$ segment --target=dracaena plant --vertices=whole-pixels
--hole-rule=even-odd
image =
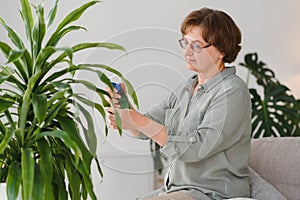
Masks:
[[[281,84],[279,80],[275,77],[275,73],[269,68],[268,68],[264,62],[258,60],[258,57],[256,53],[250,53],[245,55],[245,59],[244,63],[240,63],[241,66],[246,67],[249,71],[256,79],[257,84],[262,88],[263,94],[259,94],[256,89],[252,88],[249,89],[251,97],[252,105],[252,138],[266,137],[295,136],[300,136],[300,99],[297,100],[291,93],[289,89],[285,85]]]
[[[20,0],[21,7],[20,11],[27,37],[23,40],[16,31],[12,28],[0,17],[0,23],[8,34],[7,42],[0,40],[0,48],[6,60],[5,64],[0,66],[0,182],[6,182],[6,191],[8,199],[16,199],[18,195],[25,199],[79,199],[96,198],[91,177],[91,166],[93,159],[97,164],[99,173],[102,177],[101,167],[96,156],[97,139],[92,118],[87,106],[89,106],[96,110],[103,119],[106,135],[108,131],[106,124],[104,108],[108,103],[105,96],[110,98],[107,92],[88,80],[80,80],[75,78],[78,71],[89,71],[98,75],[100,82],[112,89],[113,87],[105,72],[117,75],[125,82],[129,94],[137,106],[137,99],[130,82],[123,77],[121,73],[111,67],[100,64],[80,63],[76,65],[73,61],[73,54],[82,50],[92,48],[102,48],[124,50],[120,45],[109,43],[79,43],[73,46],[63,47],[58,44],[67,33],[86,28],[72,24],[90,7],[95,5],[98,1],[89,1],[66,15],[52,32],[48,33],[49,27],[53,24],[59,4],[57,0],[47,15],[46,19],[43,5],[32,6],[27,0]],[[88,98],[83,94],[75,92],[74,87],[78,83],[99,96],[100,101],[92,100]],[[120,122],[117,115],[117,120],[120,128]]]

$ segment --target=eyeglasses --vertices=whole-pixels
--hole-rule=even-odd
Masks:
[[[189,41],[185,38],[183,38],[179,40],[179,43],[182,48],[185,49],[189,46],[187,45],[190,45],[193,52],[198,53],[202,52],[201,51],[201,49],[207,48],[211,46],[211,44],[208,44],[202,47],[200,45],[197,41],[191,41],[189,44]]]

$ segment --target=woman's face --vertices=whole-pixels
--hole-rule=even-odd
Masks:
[[[206,74],[207,73],[217,70],[217,71],[221,69],[224,65],[223,60],[222,62],[223,55],[217,48],[212,45],[207,47],[208,48],[203,48],[200,47],[206,47],[204,46],[209,45],[202,37],[202,28],[199,26],[194,26],[189,29],[189,31],[186,35],[185,34],[183,38],[187,40],[189,44],[185,50],[184,48],[184,56],[187,64],[187,68],[198,73]],[[196,45],[194,45],[194,51],[196,46],[201,48],[199,53],[194,52],[192,49],[190,44],[193,40]]]

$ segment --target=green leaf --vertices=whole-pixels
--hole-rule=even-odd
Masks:
[[[33,34],[32,32],[33,40],[33,52],[34,57],[36,57],[40,51],[41,49],[42,42],[46,32],[46,27],[44,19],[44,9],[41,4],[39,4],[36,9],[37,16],[35,24],[33,28]]]
[[[14,51],[12,50],[9,55],[8,58],[7,64],[8,63],[14,62],[16,61],[22,56],[25,51],[23,48],[22,50],[18,51]]]
[[[23,145],[24,144],[25,128],[28,114],[31,103],[31,97],[32,91],[38,78],[40,77],[41,73],[40,71],[39,73],[37,73],[29,79],[29,80],[26,91],[25,92],[22,101],[23,99],[22,105],[20,105],[19,121],[20,135],[22,140],[21,145]]]
[[[116,108],[114,112],[115,112],[115,119],[118,131],[120,135],[121,137],[122,135],[122,122],[120,117],[117,111],[116,112]]]
[[[97,93],[105,94],[105,95],[109,96],[109,93],[108,92],[97,87],[92,83],[88,81],[82,80],[72,80],[74,79],[70,80],[74,82],[72,83],[78,83],[83,85],[89,89],[89,90],[94,91]]]
[[[33,94],[32,97],[32,101],[33,109],[35,116],[38,120],[39,124],[42,124],[42,121],[43,123],[46,117],[47,107],[47,98],[46,94],[42,93],[43,94]]]
[[[95,157],[95,159],[98,171],[101,176],[102,177],[103,177],[103,173],[101,169],[101,167],[99,161],[97,157]]]
[[[87,99],[80,96],[81,95],[74,94],[74,97],[83,103],[89,106],[94,107],[96,108],[101,115],[104,122],[105,122],[104,124],[105,128],[104,132],[105,130],[105,132],[106,137],[108,133],[108,129],[106,123],[106,114],[104,109],[102,105],[98,103],[93,102]]]
[[[93,185],[92,181],[89,177],[91,176],[89,175],[91,174],[87,173],[87,169],[85,167],[82,162],[78,162],[80,163],[76,166],[77,171],[78,169],[82,175],[84,183],[83,185],[86,187],[83,187],[87,190],[91,198],[91,199],[96,200],[97,198],[93,190]]]
[[[111,43],[81,43],[72,47],[72,50],[73,54],[76,52],[86,49],[90,48],[101,47],[113,49],[117,49],[124,50],[124,49],[122,46],[113,44]],[[68,55],[64,52],[55,59],[50,62],[43,71],[41,77],[45,77],[48,72],[56,65],[61,62],[65,62],[64,58]],[[111,68],[108,68],[115,71],[118,71]],[[120,73],[118,74],[122,76],[122,74]],[[86,66],[90,66],[92,65],[88,65]],[[39,82],[41,78],[40,78],[38,82]],[[47,46],[46,48],[48,48]],[[103,64],[102,66],[104,66]]]
[[[258,84],[262,86],[265,86],[269,84],[277,84],[278,81],[276,80],[275,75],[273,71],[265,67],[265,63],[261,62],[263,61],[258,61],[258,58],[257,53],[250,53],[245,56],[245,62],[243,63],[238,63],[242,66],[245,67],[250,70],[251,74],[255,76]]]
[[[55,48],[51,47],[45,47],[47,48],[43,48],[42,51],[38,54],[35,65],[34,70],[34,72],[36,72],[40,70],[44,65],[48,58],[53,54],[57,52],[57,50]]]
[[[1,84],[11,77],[12,74],[5,74],[0,72],[0,84]]]
[[[102,105],[99,104],[89,100],[85,98],[80,96],[81,95],[74,94],[74,97],[83,103],[89,106],[94,107],[96,108],[101,115],[104,121],[106,122],[106,114],[104,109]]]
[[[15,102],[15,100],[11,98],[7,98],[7,96],[1,95],[0,98],[0,113],[4,112],[5,111],[11,107]]]
[[[58,4],[58,2],[60,1],[56,0],[54,6],[50,11],[48,15],[48,18],[47,27],[50,27],[52,24],[56,16]]]
[[[80,188],[81,184],[80,184],[82,181],[82,177],[81,179],[80,175],[76,169],[73,165],[70,159],[67,156],[66,161],[66,170],[68,178],[69,186],[70,192],[69,190],[72,199],[77,199],[79,200],[81,195],[80,193],[81,189]]]
[[[73,53],[71,48],[69,47],[62,47],[60,48],[56,48],[57,50],[66,52],[66,53],[70,60],[71,63],[73,58]]]
[[[0,17],[0,22],[3,26],[8,32],[8,35],[11,40],[19,50],[20,50],[24,49],[24,45],[22,40],[13,29],[6,24],[4,20]]]
[[[68,194],[66,190],[65,181],[65,177],[63,173],[62,175],[62,171],[64,174],[64,169],[61,165],[62,169],[60,169],[61,173],[58,173],[54,174],[53,179],[54,184],[55,182],[54,192],[55,196],[54,199],[63,200],[67,200],[68,198]]]
[[[124,52],[125,48],[119,45],[112,43],[81,43],[79,44],[78,44],[72,47],[73,52],[76,52],[84,49],[93,48],[106,48],[112,50],[123,50]]]
[[[26,68],[28,73],[28,77],[31,77],[32,75],[33,67],[33,63],[30,55],[27,49],[26,48],[22,57],[22,59]]]
[[[64,132],[68,133],[68,134],[71,138],[78,146],[82,152],[84,163],[86,166],[90,166],[93,156],[88,150],[86,146],[83,142],[77,127],[74,121],[69,117],[57,117],[58,121],[62,128]]]
[[[51,105],[52,107],[53,102],[55,102],[57,100],[64,98],[64,95],[67,94],[65,93],[71,89],[72,88],[65,88],[67,89],[59,90],[52,95],[54,96],[51,96],[47,103],[47,107],[48,109]]]
[[[19,191],[19,185],[20,187],[22,177],[21,164],[16,161],[13,161],[9,168],[7,180],[7,186],[6,191],[8,200],[13,200],[17,199]]]
[[[128,91],[127,91],[129,95],[133,101],[135,105],[136,105],[138,109],[139,107],[138,101],[137,97],[136,92],[135,92],[133,87],[129,81],[123,77],[123,75],[118,71],[117,70],[105,65],[97,64],[82,64],[77,66],[81,67],[84,66],[88,67],[92,67],[104,69],[108,71],[113,73],[122,79],[122,80],[125,84]],[[102,80],[101,78],[100,76],[100,80]],[[105,83],[107,84],[106,81]]]
[[[45,125],[43,126],[47,126],[57,115],[60,109],[64,106],[65,106],[66,101],[67,103],[68,98],[65,98],[61,99],[56,103],[49,108],[49,111],[45,119]]]
[[[80,18],[83,13],[84,13],[86,9],[93,5],[97,3],[99,1],[91,1],[89,2],[84,4],[78,8],[74,10],[70,13],[61,21],[56,30],[56,32],[58,32],[67,25],[71,23],[72,22],[73,22]]]
[[[40,174],[42,178],[42,182],[45,186],[45,195],[49,197],[53,196],[52,191],[52,187],[53,167],[53,163],[54,157],[53,159],[49,144],[48,143],[44,138],[42,138],[37,141],[37,148],[40,155],[39,166],[40,170]]]
[[[22,177],[22,181],[23,199],[26,200],[30,200],[31,198],[30,199],[32,192],[34,177],[34,163],[33,150],[30,148],[23,149],[22,147],[21,154],[22,154],[21,157]]]
[[[35,66],[35,72],[36,72],[42,68],[46,67],[44,66],[46,62],[49,58],[52,55],[58,51],[63,51],[68,55],[71,60],[73,55],[73,54],[71,49],[68,47],[61,48],[57,48],[50,46],[47,47],[43,49],[42,50],[37,57],[36,63]]]
[[[21,12],[22,16],[24,21],[26,34],[28,41],[30,41],[30,45],[32,48],[32,35],[33,25],[34,23],[33,18],[32,11],[30,7],[29,2],[28,0],[20,0],[22,9]]]
[[[93,119],[89,112],[82,106],[79,103],[78,106],[80,110],[80,111],[84,116],[86,120],[88,127],[87,126],[87,131],[84,131],[85,138],[87,142],[89,149],[92,155],[94,155],[96,154],[97,144],[97,138],[95,133]]]
[[[41,132],[36,135],[35,141],[37,141],[42,138],[47,136],[52,137],[54,137],[62,139],[66,145],[70,148],[74,150],[76,157],[77,161],[75,162],[78,162],[78,159],[82,158],[82,153],[80,149],[76,143],[76,142],[73,141],[72,138],[69,133],[63,131],[59,131],[57,130],[55,131],[49,131]]]
[[[298,112],[295,107],[296,103],[295,99],[288,94],[288,88],[282,85],[278,84],[279,85],[266,85],[264,92],[264,99],[261,98],[254,89],[250,89],[252,105],[252,119],[256,119],[252,123],[253,127],[252,130],[252,134],[255,138],[263,136],[263,137],[274,136],[289,136],[292,134],[292,130],[295,125],[291,124],[292,119],[298,116]]]
[[[0,182],[5,182],[8,174],[8,167],[6,166],[4,166],[0,168]],[[2,159],[0,154],[0,156],[0,162]],[[4,157],[3,159],[5,159]]]
[[[5,135],[4,138],[3,137],[0,143],[0,156],[3,153],[6,148],[9,148],[8,144],[14,135],[15,134],[14,130],[6,129]]]
[[[42,178],[40,170],[41,172],[41,170],[39,166],[40,165],[36,165],[35,167],[34,174],[34,181],[32,193],[32,200],[43,200],[47,194],[45,196],[45,183],[43,179]]]
[[[24,80],[24,82],[27,82],[27,75],[25,71],[23,66],[22,65],[19,60],[17,60],[13,62],[16,67],[17,68],[19,73],[17,73],[22,80]],[[9,55],[10,57],[13,51],[11,47],[5,43],[0,41],[0,48],[4,55],[9,61]],[[17,54],[16,56],[18,56]]]
[[[85,28],[81,26],[70,26],[68,27],[63,29],[57,34],[53,34],[49,40],[46,45],[46,47],[49,46],[56,46],[57,44],[63,37],[64,36],[68,33],[74,31],[82,29],[86,31],[86,28]]]

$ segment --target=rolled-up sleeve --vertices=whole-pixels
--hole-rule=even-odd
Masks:
[[[161,152],[167,157],[179,157],[186,162],[195,162],[199,161],[228,148],[233,145],[243,137],[250,137],[251,127],[251,104],[248,90],[237,90],[233,87],[218,95],[212,100],[200,122],[197,121],[193,122],[199,124],[196,130],[192,132],[185,132],[187,129],[178,130],[176,136],[172,136],[172,129],[168,129],[168,137],[167,142],[164,147],[161,148]]]
[[[177,99],[175,93],[171,93],[168,97],[163,100],[160,104],[157,104],[153,106],[149,109],[147,113],[143,114],[147,117],[165,126],[166,110],[173,108],[175,104]],[[149,139],[145,134],[141,133],[140,133],[138,137],[140,139]]]

